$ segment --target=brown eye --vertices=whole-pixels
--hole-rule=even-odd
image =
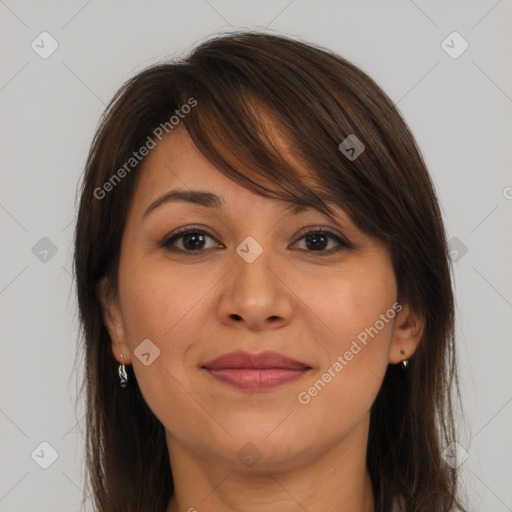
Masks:
[[[216,241],[211,235],[200,229],[189,228],[172,235],[162,242],[161,246],[170,251],[195,254],[203,252],[210,248],[219,247],[220,244],[208,247],[208,239]],[[328,255],[346,248],[350,248],[350,244],[335,234],[321,229],[315,229],[305,233],[299,240],[304,240],[305,248],[299,250],[312,253],[320,255]]]
[[[165,240],[161,245],[169,250],[180,252],[204,252],[207,238],[208,239],[214,240],[212,236],[202,230],[194,229],[188,229],[178,233]]]
[[[336,252],[345,248],[349,248],[350,246],[347,242],[340,237],[330,232],[320,229],[315,230],[310,230],[298,240],[304,240],[305,242],[306,249],[300,249],[309,252],[314,252],[319,253],[319,255],[329,254]],[[334,241],[335,245],[327,250],[326,249],[330,242]]]
[[[314,233],[310,233],[303,238],[305,238],[307,247],[315,250],[320,249],[318,250],[325,249],[328,244],[329,238],[325,233]]]

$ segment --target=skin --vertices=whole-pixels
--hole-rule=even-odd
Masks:
[[[307,405],[298,402],[298,394],[308,390],[350,347],[359,334],[372,325],[397,302],[397,287],[389,250],[378,241],[357,229],[341,208],[335,207],[336,223],[314,209],[293,216],[282,201],[261,197],[229,180],[200,154],[184,129],[175,129],[148,155],[138,181],[123,233],[119,273],[119,288],[114,292],[102,281],[100,295],[115,359],[132,365],[140,388],[150,408],[164,425],[175,487],[167,512],[202,511],[287,512],[307,510],[374,512],[374,499],[365,462],[370,410],[389,364],[397,364],[414,353],[421,337],[422,324],[406,304]],[[312,369],[297,380],[263,392],[239,390],[215,379],[199,367],[207,361],[237,349],[255,353],[271,349],[308,364]],[[157,198],[174,188],[209,190],[225,199],[223,208],[209,208],[182,202],[162,204],[143,219],[145,209]],[[188,252],[174,252],[159,245],[171,233],[191,224],[208,233],[198,255]],[[354,248],[344,248],[334,239],[317,251],[298,231],[305,227],[322,228],[349,239]],[[264,250],[256,260],[248,264],[235,250],[247,236],[253,237]],[[147,367],[133,353],[145,338],[159,348],[161,354]],[[251,467],[242,464],[237,453],[261,454],[261,458]],[[184,238],[176,240],[173,246],[187,250]],[[342,250],[327,254],[335,246]]]

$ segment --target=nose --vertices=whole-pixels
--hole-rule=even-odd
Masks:
[[[219,319],[222,323],[246,328],[256,331],[279,328],[289,323],[293,312],[293,293],[286,281],[286,274],[273,257],[271,249],[264,249],[261,254],[253,261],[249,262],[238,254],[234,254],[233,267],[224,280],[224,288],[219,299],[218,310]]]

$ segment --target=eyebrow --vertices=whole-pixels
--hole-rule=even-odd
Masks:
[[[169,191],[154,201],[148,206],[143,215],[145,219],[152,211],[165,204],[173,202],[185,202],[211,208],[220,208],[224,206],[225,202],[222,198],[211,192],[198,190],[188,190],[174,189]],[[301,213],[310,207],[293,203],[288,203],[286,209],[294,215]]]

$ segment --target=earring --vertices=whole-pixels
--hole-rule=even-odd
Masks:
[[[120,364],[119,364],[118,370],[118,374],[120,379],[120,384],[121,388],[125,389],[127,387],[128,383],[128,378],[126,370],[124,363]],[[122,353],[121,355],[121,359],[123,359]]]
[[[402,365],[403,369],[407,369],[406,368],[408,364],[408,359],[405,359],[402,361]],[[401,354],[404,355],[406,354],[406,352],[402,347],[401,352]]]

